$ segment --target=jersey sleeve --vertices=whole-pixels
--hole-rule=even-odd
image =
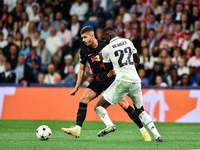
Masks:
[[[108,50],[104,48],[102,51],[103,63],[110,63],[109,53],[106,51]]]
[[[84,51],[84,49],[81,49],[80,52],[79,56],[80,58],[80,63],[85,64],[86,64],[86,59]]]

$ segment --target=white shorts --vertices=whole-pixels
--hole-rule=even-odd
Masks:
[[[140,109],[143,105],[143,101],[141,88],[141,84],[139,83],[133,83],[120,80],[115,80],[108,88],[104,93],[102,96],[103,96],[105,100],[109,102],[111,104],[115,106],[120,100],[126,96],[126,95],[130,97],[132,101],[136,108]]]

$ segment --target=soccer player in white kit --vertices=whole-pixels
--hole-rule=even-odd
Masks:
[[[106,27],[103,31],[103,37],[105,41],[108,45],[103,48],[102,53],[104,68],[107,71],[112,69],[111,64],[112,63],[114,69],[116,74],[115,80],[104,93],[98,102],[95,107],[96,112],[104,123],[105,123],[106,127],[105,129],[101,130],[98,134],[99,137],[103,136],[111,132],[114,132],[117,128],[112,122],[109,117],[106,108],[111,104],[115,106],[122,98],[126,96],[126,95],[130,97],[132,101],[139,116],[151,131],[153,133],[154,137],[157,142],[163,142],[162,138],[158,132],[150,116],[144,111],[141,87],[141,81],[135,68],[134,63],[139,63],[139,59],[137,51],[130,40],[122,38],[119,38],[116,34],[114,27]]]

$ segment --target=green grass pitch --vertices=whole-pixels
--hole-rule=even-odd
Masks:
[[[127,150],[131,149],[138,150],[173,150],[200,149],[200,124],[190,123],[154,123],[165,141],[162,143],[156,143],[151,132],[152,142],[145,142],[139,130],[135,124],[131,122],[114,122],[118,129],[116,132],[108,134],[104,137],[97,137],[97,133],[106,126],[101,122],[96,122],[88,121],[84,122],[80,138],[77,139],[61,131],[61,127],[68,127],[72,125],[75,125],[75,121],[36,120],[0,120],[0,150],[85,150]],[[45,141],[40,141],[36,136],[36,131],[37,127],[44,124],[47,125],[52,129],[52,136],[49,140]]]

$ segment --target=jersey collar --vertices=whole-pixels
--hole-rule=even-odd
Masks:
[[[110,42],[111,43],[116,40],[120,38],[117,36],[113,38],[112,38]]]

